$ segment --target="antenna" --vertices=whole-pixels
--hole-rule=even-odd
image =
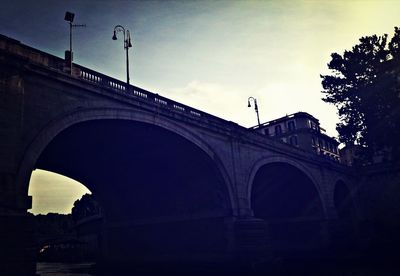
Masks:
[[[73,28],[82,27],[86,27],[86,24],[73,24],[75,14],[71,12],[67,11],[65,14],[64,20],[69,22],[70,30],[70,46],[69,51],[66,51],[65,54],[65,59],[68,61],[70,69],[70,73],[72,76],[72,63],[73,59],[72,42],[72,30]]]

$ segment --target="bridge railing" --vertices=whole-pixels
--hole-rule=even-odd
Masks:
[[[149,104],[170,110],[181,114],[185,114],[191,117],[205,120],[209,123],[213,123],[219,126],[228,124],[238,126],[238,124],[220,118],[172,100],[151,92],[135,86],[127,86],[126,83],[95,71],[84,67],[74,63],[72,70],[72,76],[89,82],[99,86],[109,88],[115,91]],[[70,74],[68,64],[61,58],[39,50],[23,44],[18,41],[0,34],[0,51],[11,53],[25,60],[48,69]]]
[[[121,81],[102,74],[90,69],[74,64],[74,65],[80,72],[78,76],[79,77],[87,81],[107,87],[124,94],[130,97],[134,97],[135,99],[156,105],[159,107],[168,109],[181,114],[186,114],[191,117],[206,120],[208,125],[213,123],[219,127],[229,124],[232,125],[239,126],[237,123],[231,122],[193,108],[183,104],[164,97],[132,85],[128,86],[127,83]],[[292,147],[297,151],[309,154],[309,152],[301,148]],[[261,136],[265,139],[265,135],[253,130],[254,134]],[[279,141],[275,141],[281,144],[289,144]],[[239,127],[243,130],[246,128]],[[334,162],[333,160],[325,159]]]
[[[109,88],[121,93],[125,94],[126,96],[133,97],[141,101],[156,105],[162,108],[167,108],[171,110],[175,111],[179,113],[183,113],[196,118],[202,118],[210,120],[221,123],[231,123],[237,125],[234,123],[229,121],[229,122],[217,117],[180,103],[154,93],[132,85],[128,85],[124,82],[110,77],[90,69],[74,64],[74,66],[79,72],[78,77],[89,82],[97,84],[101,86]]]

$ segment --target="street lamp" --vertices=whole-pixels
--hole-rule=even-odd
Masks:
[[[116,25],[114,28],[114,33],[112,38],[113,40],[117,40],[117,32],[121,32],[123,33],[124,41],[124,48],[126,51],[126,62],[127,80],[127,84],[129,87],[129,61],[128,50],[131,46],[132,47],[131,41],[130,34],[129,30],[126,30],[126,32],[124,27],[120,25]]]
[[[254,103],[254,108],[257,115],[258,126],[260,126],[259,112],[258,109],[257,100],[253,97],[249,97],[248,100],[248,107],[251,107],[251,99]]]
[[[69,51],[70,52],[66,51],[65,57],[69,64],[70,70],[71,75],[72,73],[72,63],[73,59],[72,44],[72,28],[77,27],[86,27],[86,25],[84,24],[74,24],[72,23],[74,19],[75,14],[67,11],[65,14],[64,20],[69,22],[70,30],[70,47]]]

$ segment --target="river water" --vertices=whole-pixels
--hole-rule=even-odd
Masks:
[[[90,273],[93,263],[52,263],[41,262],[37,263],[37,271],[36,273],[41,276],[45,276],[49,275],[54,276],[66,276],[70,275],[77,276],[82,276],[95,275]]]
[[[288,270],[283,267],[271,273],[257,273],[254,275],[265,275],[267,274],[273,276],[310,276],[314,275],[329,276],[396,276],[400,275],[398,268],[396,265],[389,268],[384,266],[372,267],[366,265],[357,264],[359,265],[341,266],[331,265],[325,269],[311,270],[312,271],[301,269],[302,268]],[[93,267],[94,263],[53,263],[39,262],[37,265],[37,275],[44,276],[83,276],[96,275],[93,271]],[[206,276],[210,274],[207,273],[196,274],[195,275],[202,275]],[[184,275],[190,276],[192,274],[189,273]],[[167,273],[163,275],[174,275]],[[223,273],[217,275],[227,275]],[[143,275],[149,275],[148,273]],[[233,274],[234,275],[240,275],[238,274]],[[247,275],[252,275],[251,273]]]

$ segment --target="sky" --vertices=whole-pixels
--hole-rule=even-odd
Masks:
[[[24,1],[14,0],[3,3],[0,12],[0,33],[18,40],[25,44],[61,57],[69,46],[69,27],[64,18],[65,11],[74,12],[76,24],[86,24],[87,28],[76,28],[73,32],[74,62],[124,81],[126,77],[125,56],[121,35],[116,42],[111,39],[115,25],[122,25],[131,32],[133,47],[129,49],[131,80],[132,84],[247,127],[255,125],[257,121],[254,109],[247,107],[247,100],[251,95],[257,99],[261,122],[267,121],[300,111],[308,112],[317,118],[330,136],[337,136],[335,126],[338,121],[335,107],[324,103],[320,75],[329,73],[327,65],[333,52],[341,54],[355,45],[362,36],[388,33],[391,37],[395,26],[399,26],[400,0],[352,0],[286,1],[282,0],[258,1],[99,1],[92,0]],[[49,206],[57,200],[47,199],[47,203],[35,205],[35,199],[54,182],[63,182],[44,172],[36,177],[34,172],[31,186],[37,186],[42,188],[32,188],[34,206]],[[64,207],[60,212],[70,212],[70,207]]]
[[[29,190],[29,195],[33,196],[31,213],[36,214],[59,213],[65,214],[70,213],[74,203],[76,200],[81,198],[86,193],[91,193],[84,185],[72,179],[58,174],[37,169],[32,173]]]

